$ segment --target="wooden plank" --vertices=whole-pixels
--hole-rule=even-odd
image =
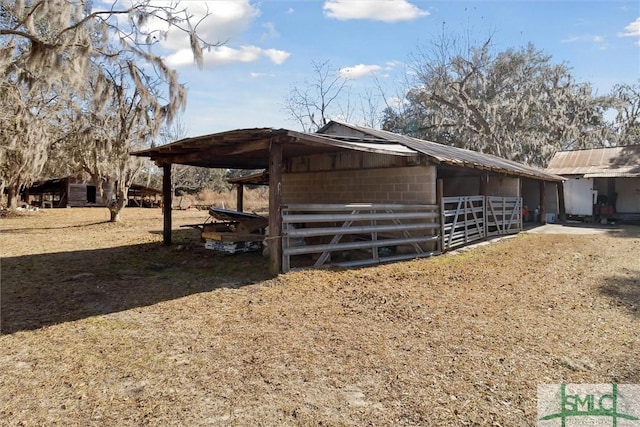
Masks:
[[[222,241],[223,242],[230,242],[253,241],[262,241],[266,237],[261,234],[249,233],[221,232],[209,231],[207,232],[202,232],[201,237],[206,239]]]

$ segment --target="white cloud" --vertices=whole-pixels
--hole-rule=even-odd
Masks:
[[[294,9],[290,7],[285,13],[288,14],[293,14],[295,10]]]
[[[340,0],[327,0],[323,6],[323,9],[326,16],[340,20],[366,19],[371,20],[388,22],[411,21],[431,14],[421,9],[405,0],[388,0],[366,1]]]
[[[256,78],[271,77],[275,77],[275,75],[274,74],[266,73],[251,72],[250,75],[250,77],[256,79]]]
[[[640,37],[640,17],[634,21],[626,26],[625,28],[625,32],[619,32],[618,35],[620,37]]]
[[[242,46],[239,48],[233,48],[226,46],[219,46],[203,52],[204,66],[218,66],[236,63],[251,63],[256,62],[265,57],[277,64],[282,64],[291,55],[287,52],[274,49],[263,49],[256,46]],[[167,64],[172,67],[178,67],[193,64],[193,56],[190,49],[182,49],[166,58]]]
[[[252,22],[259,16],[260,12],[252,6],[248,0],[210,0],[206,1],[192,1],[180,3],[180,7],[184,6],[191,19],[192,24],[197,25],[196,29],[199,36],[206,42],[214,44],[227,41],[241,34],[248,29]],[[147,29],[165,32],[165,37],[159,42],[163,48],[173,51],[190,48],[189,36],[175,27],[169,27],[167,23],[157,18],[151,18],[146,24]],[[152,0],[150,5],[170,7],[171,2],[164,0]]]
[[[604,36],[599,35],[585,34],[582,35],[573,35],[565,39],[561,40],[561,43],[567,44],[568,43],[592,43],[597,49],[601,50],[605,50],[610,46],[606,41]]]
[[[261,37],[262,40],[265,41],[270,39],[274,39],[279,37],[280,35],[277,31],[275,27],[275,24],[271,22],[268,22],[262,25],[262,26],[265,30]]]
[[[403,65],[404,64],[400,61],[396,60],[390,60],[392,61],[387,61],[385,64],[385,70],[391,70],[395,68]]]
[[[211,44],[222,43],[221,45],[203,49],[203,58],[204,66],[217,66],[235,63],[253,63],[265,58],[276,64],[282,64],[291,55],[287,52],[275,49],[265,49],[255,46],[235,46],[231,45],[232,40],[248,30],[260,13],[248,0],[208,0],[206,1],[185,1],[179,4],[178,11],[183,6],[193,25],[197,25],[196,30],[200,38],[204,41]],[[164,35],[159,42],[160,47],[164,50],[164,55],[167,65],[171,67],[179,67],[195,64],[188,35],[184,32],[175,27],[171,27],[163,20],[151,17],[145,25],[147,31],[155,31]],[[273,23],[266,23],[264,38],[274,38],[279,36]],[[150,5],[161,7],[171,7],[172,0],[151,0]],[[176,13],[176,17],[184,16]]]
[[[343,78],[348,79],[356,79],[368,76],[373,74],[382,69],[382,67],[378,65],[371,65],[359,64],[354,66],[341,68],[339,71],[339,75]]]
[[[279,65],[283,63],[289,58],[290,54],[290,53],[285,51],[274,49],[268,49],[263,51],[266,56],[274,63]]]

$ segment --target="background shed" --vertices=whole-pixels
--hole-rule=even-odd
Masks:
[[[567,177],[564,187],[564,197],[566,201],[566,214],[571,216],[600,219],[604,221],[609,220],[620,220],[628,222],[640,222],[640,145],[625,146],[567,151],[560,151],[555,154],[546,170],[551,173]]]
[[[98,195],[96,187],[93,182],[77,176],[69,176],[61,178],[50,179],[37,182],[24,190],[22,195],[23,201],[31,205],[46,208],[83,207],[105,207]],[[128,193],[128,202],[129,206],[144,207],[157,206],[161,204],[162,191],[137,184],[131,184]],[[111,190],[105,185],[104,192],[110,200],[112,196]]]

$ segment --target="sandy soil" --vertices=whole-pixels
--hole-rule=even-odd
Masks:
[[[0,383],[0,419],[3,425],[103,426],[108,425],[208,426],[359,425],[442,426],[527,426],[536,424],[536,387],[545,383],[640,383],[640,227],[611,228],[597,235],[525,234],[451,255],[362,269],[301,271],[270,278],[260,254],[225,256],[204,250],[196,232],[179,225],[203,222],[206,211],[175,211],[175,246],[162,247],[160,210],[125,209],[122,225],[106,223],[107,209],[64,209],[0,219],[1,290]]]

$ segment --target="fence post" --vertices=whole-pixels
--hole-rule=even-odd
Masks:
[[[445,253],[445,248],[444,243],[445,235],[444,231],[445,225],[445,212],[443,200],[443,179],[437,179],[436,184],[436,203],[439,207],[440,215],[440,230],[439,249],[441,253]]]
[[[489,235],[488,234],[489,231],[488,226],[489,217],[487,205],[488,207],[488,196],[484,195],[483,195],[480,201],[481,202],[484,221],[483,222],[484,236],[485,238]]]

